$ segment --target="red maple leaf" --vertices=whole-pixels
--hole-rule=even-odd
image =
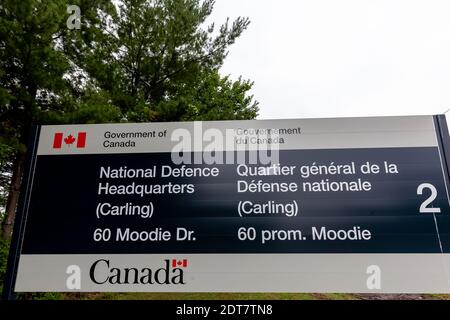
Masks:
[[[64,142],[68,145],[74,144],[73,143],[77,140],[71,135],[67,136],[65,139],[64,137]]]

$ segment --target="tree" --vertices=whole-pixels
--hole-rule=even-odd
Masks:
[[[103,32],[96,32],[86,41],[75,43],[65,50],[71,55],[79,68],[85,70],[94,81],[98,88],[109,93],[113,105],[118,106],[127,121],[175,121],[191,117],[191,106],[198,104],[199,118],[203,118],[204,113],[212,114],[204,98],[198,98],[205,93],[197,91],[207,88],[212,92],[228,90],[227,96],[232,100],[243,91],[247,92],[251,87],[251,83],[238,81],[233,86],[219,87],[224,83],[218,75],[218,71],[227,55],[228,49],[249,25],[249,19],[240,17],[231,23],[227,20],[216,32],[214,24],[202,28],[213,9],[214,1],[184,0],[124,0],[114,11],[102,16],[99,29]],[[255,118],[258,105],[250,99],[221,113],[226,119],[241,118]],[[176,107],[176,112],[166,110],[167,106]]]
[[[226,21],[217,31],[213,25],[204,26],[214,7],[214,0],[124,0],[115,5],[110,0],[75,0],[71,1],[57,0],[43,4],[40,0],[4,0],[0,7],[0,149],[14,150],[5,156],[4,168],[11,168],[11,180],[2,229],[4,238],[9,237],[16,210],[25,157],[26,143],[32,124],[75,123],[96,123],[122,121],[164,121],[197,120],[252,119],[257,115],[258,105],[248,93],[252,86],[252,82],[239,78],[236,82],[221,76],[219,72],[229,48],[248,26],[250,20],[238,17],[234,22]],[[79,6],[81,13],[81,29],[69,30],[66,24],[68,18],[67,7],[68,3]]]
[[[61,91],[61,77],[67,69],[67,64],[63,56],[51,48],[52,38],[60,26],[58,16],[63,15],[55,4],[49,4],[49,10],[38,6],[37,1],[24,1],[19,2],[8,0],[1,3],[0,12],[0,112],[2,149],[11,148],[16,151],[7,162],[13,160],[11,185],[6,206],[6,216],[2,225],[3,237],[8,237],[11,233],[18,197],[25,157],[25,145],[35,114],[39,107],[38,98],[39,92],[43,94]]]

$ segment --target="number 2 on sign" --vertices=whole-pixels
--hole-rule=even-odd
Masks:
[[[428,183],[424,183],[418,186],[417,193],[419,195],[423,195],[423,193],[424,189],[428,189],[432,192],[431,193],[430,197],[423,202],[420,207],[420,213],[441,213],[441,210],[438,206],[437,208],[431,207],[427,207],[436,199],[437,195],[437,191],[434,185]]]

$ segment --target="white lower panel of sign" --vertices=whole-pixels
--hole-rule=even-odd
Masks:
[[[70,291],[89,292],[308,292],[379,293],[450,293],[450,254],[188,254],[184,255],[156,254],[122,254],[118,255],[21,255],[15,289],[16,292],[66,292]]]

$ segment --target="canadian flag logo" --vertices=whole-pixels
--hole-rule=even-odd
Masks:
[[[188,260],[186,259],[181,260],[173,259],[172,260],[172,266],[173,268],[182,267],[184,268],[188,266]]]
[[[86,132],[78,132],[77,137],[75,137],[71,134],[64,136],[64,134],[60,132],[56,132],[54,136],[53,145],[53,149],[61,149],[63,145],[63,143],[69,147],[75,144],[76,148],[85,148],[86,142]]]

